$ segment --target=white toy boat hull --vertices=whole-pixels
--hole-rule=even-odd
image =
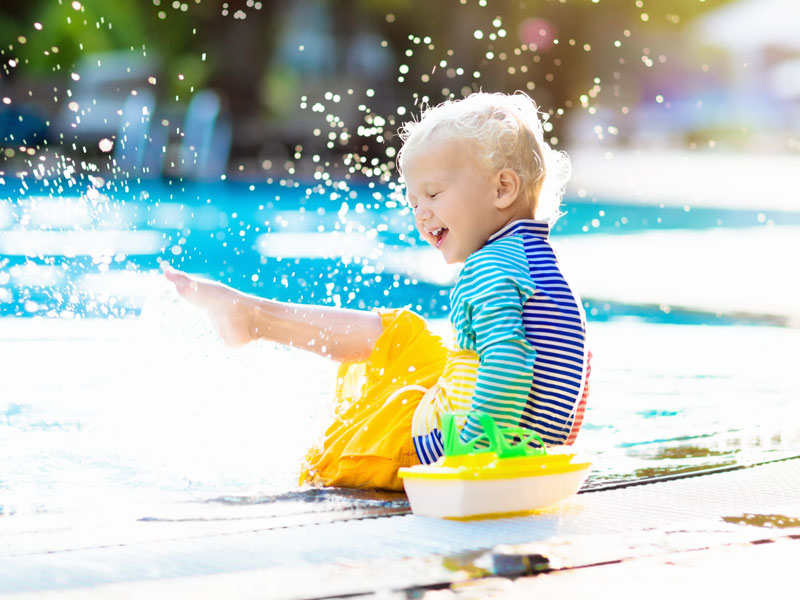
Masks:
[[[503,479],[455,479],[405,478],[404,483],[413,514],[441,518],[457,518],[493,514],[511,513],[535,510],[555,503],[576,493],[589,474],[589,464],[585,468],[562,473]]]

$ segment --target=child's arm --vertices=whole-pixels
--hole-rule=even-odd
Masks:
[[[527,275],[527,263],[520,252],[508,243],[490,252],[483,252],[465,265],[452,300],[461,306],[454,309],[456,329],[466,333],[480,360],[471,408],[491,415],[500,426],[518,427],[529,396],[533,379],[536,351],[526,338],[523,320],[524,302],[535,293],[535,287]],[[462,441],[469,441],[481,433],[482,428],[476,418],[470,417],[462,432]]]
[[[382,332],[381,318],[377,313],[324,306],[305,305],[277,302],[243,293],[223,284],[193,277],[181,272],[169,269],[165,275],[176,287],[179,294],[208,313],[224,341],[235,347],[256,339],[263,339],[308,350],[338,361],[353,361],[365,359],[370,355],[378,338]]]
[[[502,303],[493,298],[474,307],[473,321],[480,364],[472,400],[472,409],[489,414],[500,426],[517,427],[529,397],[533,378],[536,351],[525,337],[522,316],[522,304]],[[471,440],[483,431],[477,419],[471,415],[462,432],[463,441]]]

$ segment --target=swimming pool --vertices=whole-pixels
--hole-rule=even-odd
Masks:
[[[446,331],[447,287],[455,273],[418,243],[401,208],[387,205],[387,191],[363,185],[346,189],[232,182],[201,186],[166,182],[76,190],[40,182],[5,184],[0,209],[0,349],[4,392],[0,401],[0,443],[7,458],[0,472],[3,515],[132,509],[152,502],[172,504],[227,495],[259,496],[292,489],[298,459],[324,425],[336,365],[315,356],[258,342],[236,352],[220,346],[204,317],[175,299],[157,273],[160,260],[277,299],[361,307],[410,304]],[[800,416],[792,373],[799,357],[800,330],[770,325],[770,318],[627,301],[624,294],[617,298],[586,297],[591,347],[594,355],[591,400],[579,444],[594,457],[593,485],[771,460],[800,453]],[[612,256],[615,242],[644,241],[655,231],[686,241],[722,230],[746,239],[771,223],[791,233],[800,221],[797,214],[624,206],[572,200],[553,234],[558,241],[603,240],[596,250]]]
[[[301,184],[297,181],[189,183],[180,181],[104,182],[96,178],[91,181],[6,180],[0,186],[0,316],[97,317],[123,317],[138,314],[146,298],[154,292],[151,276],[164,260],[181,269],[228,283],[242,290],[286,301],[337,304],[354,308],[409,305],[428,317],[447,317],[447,293],[456,273],[416,236],[408,210],[392,197],[390,189],[369,184]],[[651,233],[671,237],[663,242],[673,259],[685,260],[676,247],[685,244],[687,232],[739,232],[775,236],[779,229],[794,237],[800,229],[800,212],[698,208],[621,204],[606,200],[567,198],[563,215],[552,230],[556,246],[599,241],[583,257],[622,239],[646,239]],[[594,321],[629,315],[666,322],[732,322],[710,309],[700,318],[689,311],[642,310],[622,298],[601,298],[592,290],[583,293],[588,314]],[[606,279],[615,271],[611,264],[600,270]],[[584,258],[578,257],[573,268],[580,268]],[[629,253],[643,254],[640,246]]]

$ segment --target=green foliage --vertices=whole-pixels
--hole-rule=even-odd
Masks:
[[[30,0],[4,12],[0,8],[0,36],[6,56],[16,59],[27,77],[54,74],[65,75],[82,59],[95,53],[113,51],[128,51],[161,60],[170,93],[184,93],[203,84],[211,75],[211,61],[201,61],[203,39],[197,36],[198,30],[209,30],[208,21],[220,10],[210,2],[202,4],[193,1],[186,11],[172,6],[160,8],[161,1],[150,2],[142,0]]]
[[[70,0],[39,0],[24,3],[24,12],[16,16],[4,15],[0,20],[0,39],[17,41],[12,44],[15,55],[25,67],[26,74],[38,74],[67,69],[88,53],[100,52],[118,49],[142,48],[149,41],[147,22],[151,7],[142,2],[109,2],[105,0],[82,0],[73,4]],[[25,43],[21,43],[20,36],[26,39]],[[33,24],[40,23],[41,29]]]

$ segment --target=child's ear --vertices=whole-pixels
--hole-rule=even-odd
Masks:
[[[496,191],[496,197],[494,201],[495,207],[499,209],[505,209],[511,206],[516,200],[520,193],[521,187],[521,179],[518,173],[514,169],[506,168],[501,170],[495,175]]]

